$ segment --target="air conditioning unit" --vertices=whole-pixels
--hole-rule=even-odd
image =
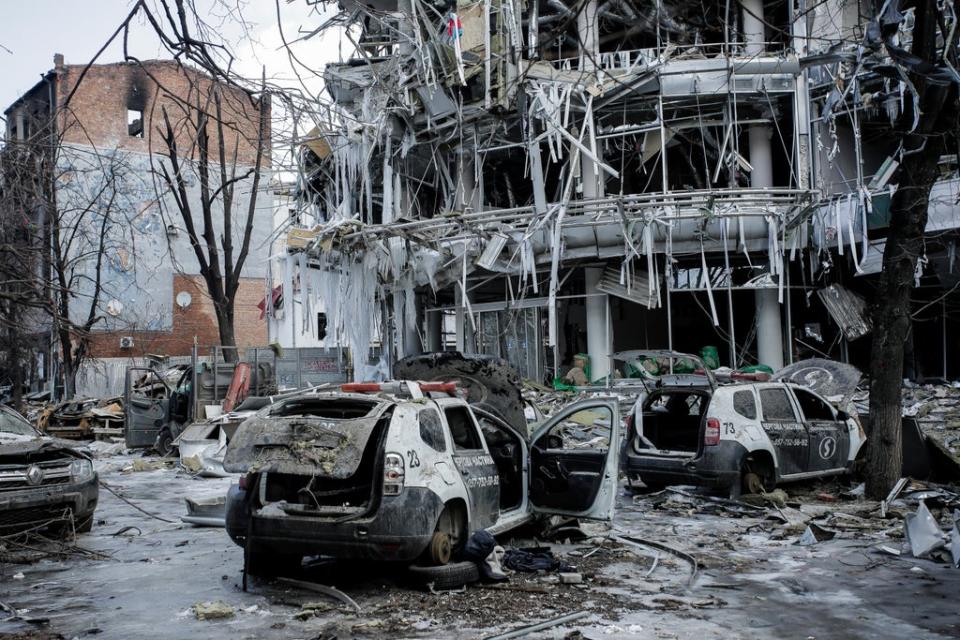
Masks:
[[[133,348],[134,344],[134,340],[132,336],[124,336],[120,338],[119,344],[121,349],[128,349]]]

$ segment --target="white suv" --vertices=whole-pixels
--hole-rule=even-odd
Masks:
[[[693,375],[666,377],[641,395],[628,417],[621,465],[630,480],[638,479],[647,485],[690,484],[751,493],[771,489],[778,483],[849,472],[866,438],[858,421],[814,391],[814,387],[837,399],[840,406],[859,379],[859,372],[848,365],[820,360],[797,363],[778,372],[771,381],[718,384],[705,368],[698,371],[699,382]],[[695,357],[675,354],[688,360]]]
[[[484,528],[495,535],[527,522],[537,512],[606,519],[612,518],[618,477],[617,463],[621,431],[616,399],[593,398],[562,409],[529,435],[526,423],[510,424],[494,412],[468,404],[451,383],[401,381],[381,384],[348,384],[335,391],[308,392],[284,399],[263,409],[242,424],[228,446],[224,466],[227,471],[246,474],[240,483],[230,488],[227,507],[227,530],[232,539],[246,550],[247,571],[254,574],[272,573],[298,564],[305,554],[445,565],[471,532]]]

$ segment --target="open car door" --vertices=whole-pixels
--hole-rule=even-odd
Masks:
[[[128,448],[144,448],[153,446],[159,432],[167,422],[171,391],[165,380],[156,370],[143,367],[128,367],[126,371],[124,395],[125,431],[125,443]],[[135,383],[139,380],[139,385]]]
[[[618,458],[622,433],[617,398],[602,397],[585,400],[565,407],[534,432],[531,439],[529,474],[529,501],[532,511],[597,519],[612,519],[618,485]]]

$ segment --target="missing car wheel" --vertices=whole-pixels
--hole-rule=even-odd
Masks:
[[[453,548],[449,535],[445,532],[435,531],[428,548],[428,557],[431,563],[436,566],[445,565],[451,561]]]

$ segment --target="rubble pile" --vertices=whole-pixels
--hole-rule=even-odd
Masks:
[[[923,433],[935,439],[956,457],[960,457],[960,383],[932,385],[931,384],[919,385],[908,382],[904,386],[902,394],[903,413],[905,417],[915,418]]]
[[[45,407],[36,418],[36,425],[43,432],[54,437],[81,440],[94,438],[104,440],[123,436],[124,417],[123,400],[119,397],[101,399],[91,398],[74,399]]]

